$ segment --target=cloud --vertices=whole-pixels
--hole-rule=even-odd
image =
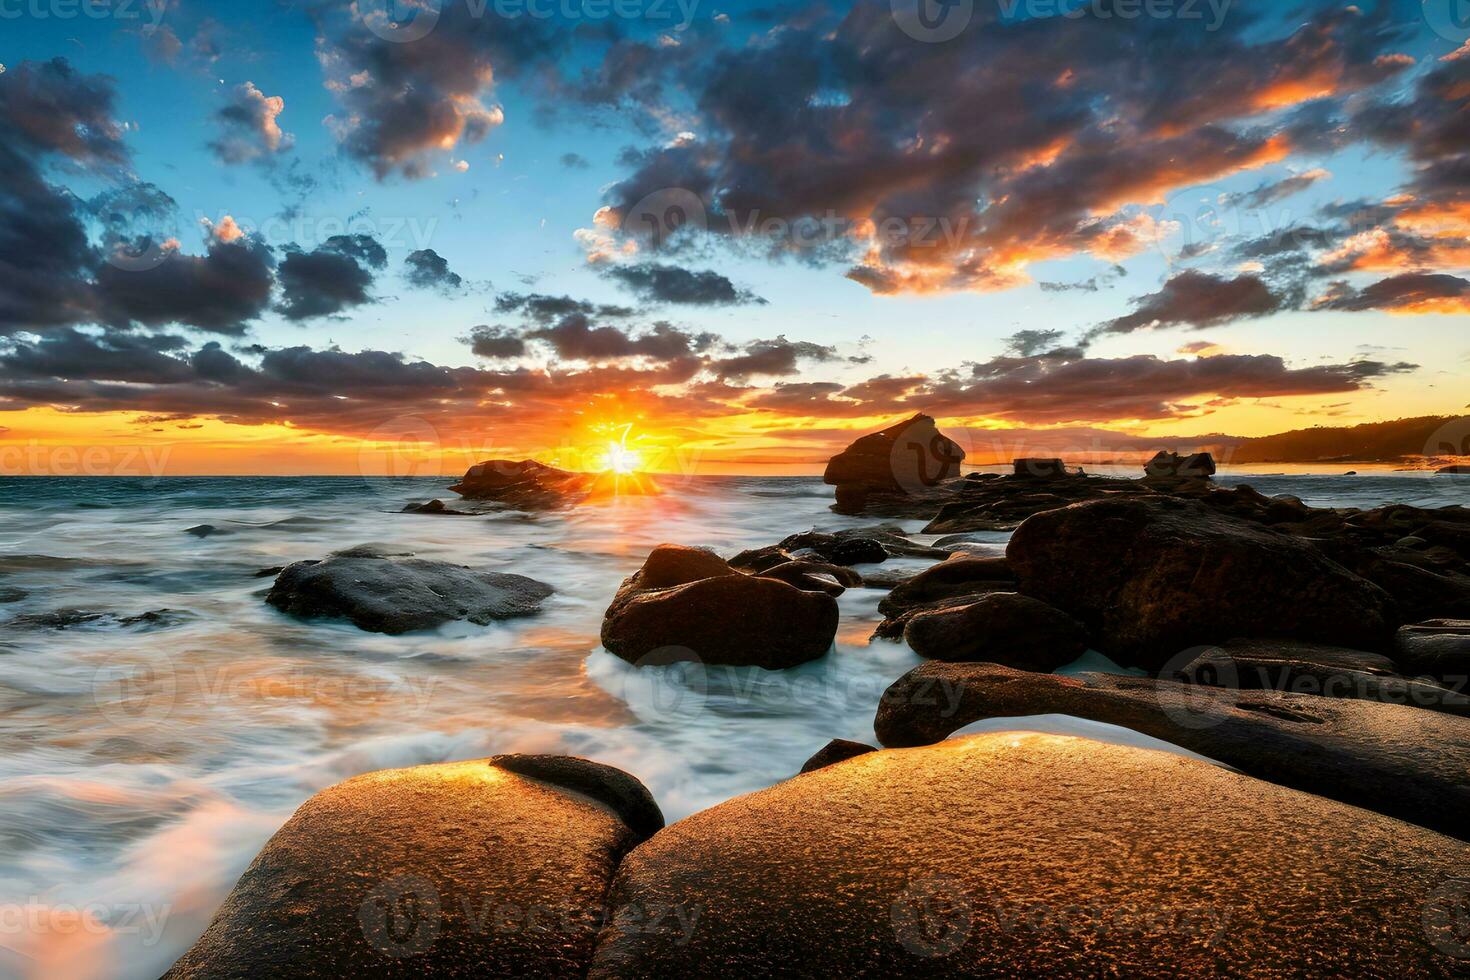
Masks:
[[[489,359],[510,359],[524,356],[528,350],[528,346],[523,336],[513,328],[502,326],[479,325],[472,328],[470,333],[463,341],[471,346],[472,352],[477,356]]]
[[[1325,295],[1313,305],[1319,309],[1359,312],[1369,310],[1382,310],[1401,313],[1470,313],[1470,280],[1449,274],[1407,273],[1380,280],[1362,289],[1355,289],[1345,282],[1334,283]]]
[[[566,152],[560,158],[561,164],[568,169],[584,170],[590,168],[590,163],[580,154],[573,152]]]
[[[765,300],[746,290],[737,288],[728,278],[712,270],[696,271],[666,264],[646,263],[640,265],[608,267],[604,274],[622,284],[639,297],[649,302],[688,305],[714,306],[752,304],[765,304]]]
[[[744,379],[756,376],[779,376],[795,374],[802,360],[818,362],[830,361],[838,358],[835,348],[804,341],[790,341],[783,335],[771,340],[758,340],[744,346],[743,350],[736,355],[714,360],[709,367],[719,380]]]
[[[138,325],[154,327],[177,323],[224,334],[239,334],[269,307],[273,282],[273,256],[267,247],[246,237],[229,242],[212,239],[204,256],[185,255],[175,250],[163,250],[163,258],[155,265],[150,262],[139,268],[105,262],[97,271],[95,288],[100,320],[119,326]]]
[[[545,323],[576,313],[589,317],[612,318],[624,318],[633,316],[636,312],[630,307],[605,304],[596,304],[566,296],[556,296],[534,293],[527,294],[508,292],[498,296],[495,305],[496,311],[504,313],[521,313],[534,320]]]
[[[691,334],[665,322],[658,322],[645,331],[635,335],[616,327],[594,325],[583,312],[576,312],[568,315],[554,325],[538,328],[525,333],[524,338],[547,342],[558,357],[577,360],[602,361],[639,357],[668,362],[683,360],[708,347],[716,339],[710,334]]]
[[[462,277],[450,270],[447,261],[431,249],[420,249],[410,253],[405,260],[406,272],[405,276],[411,285],[425,289],[434,289],[447,293],[457,292],[465,286]]]
[[[1242,207],[1248,210],[1257,210],[1265,208],[1295,194],[1302,192],[1321,180],[1330,178],[1331,174],[1324,169],[1318,168],[1270,183],[1264,184],[1249,192],[1227,195],[1222,202],[1228,207]]]
[[[375,280],[372,270],[386,266],[386,251],[369,235],[339,235],[330,238],[320,247],[308,253],[298,249],[289,250],[277,269],[282,298],[276,309],[289,320],[298,321],[337,314],[347,309],[374,302],[370,290]]]
[[[222,107],[216,111],[213,118],[220,131],[219,136],[208,145],[219,160],[227,164],[237,164],[269,158],[290,148],[295,138],[282,130],[277,119],[285,109],[285,100],[279,96],[266,96],[249,80],[230,90]]]
[[[1137,330],[1180,325],[1196,329],[1202,329],[1244,318],[1264,316],[1282,309],[1283,301],[1256,275],[1246,274],[1229,279],[1189,269],[1170,278],[1159,292],[1135,299],[1136,307],[1133,312],[1101,325],[1095,333],[1129,333]]]

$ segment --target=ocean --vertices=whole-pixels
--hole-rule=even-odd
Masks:
[[[881,691],[920,660],[899,643],[869,642],[882,592],[854,588],[839,599],[843,616],[834,654],[794,670],[660,668],[637,671],[598,648],[601,615],[619,583],[662,541],[711,547],[727,556],[810,528],[837,529],[881,522],[831,514],[832,490],[813,477],[663,478],[664,495],[610,501],[559,514],[446,517],[398,513],[410,501],[452,497],[442,480],[341,478],[0,479],[0,977],[154,978],[197,938],[239,874],[295,807],[318,790],[364,771],[514,752],[576,754],[626,769],[648,784],[670,821],[788,778],[832,737],[873,742],[872,721]],[[431,633],[393,637],[364,633],[345,623],[292,621],[262,602],[272,580],[259,571],[361,544],[536,577],[558,589],[539,616],[483,627],[458,622]],[[1470,503],[1470,481],[1422,474],[1225,474],[1221,484],[1248,482],[1267,494],[1292,494],[1316,506]],[[964,731],[1030,728],[1152,744],[1121,729],[1053,717],[977,725]],[[1008,534],[975,536],[1000,555]],[[928,562],[894,558],[884,568],[921,568]],[[1107,665],[1093,653],[1072,669]]]

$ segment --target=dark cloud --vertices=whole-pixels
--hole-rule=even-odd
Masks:
[[[587,317],[612,318],[624,318],[633,316],[636,311],[628,307],[605,304],[596,304],[566,296],[556,296],[535,293],[527,294],[508,292],[497,297],[495,305],[496,310],[503,313],[521,313],[534,320],[545,323],[573,314],[580,314]]]
[[[141,247],[142,264],[104,263],[97,269],[95,286],[100,320],[120,326],[131,325],[156,326],[183,324],[218,333],[239,334],[269,307],[273,280],[273,257],[267,247],[247,237],[228,242],[212,240],[204,256],[187,255],[161,246]],[[161,248],[159,260],[148,258],[154,247]]]
[[[469,345],[474,355],[490,359],[509,359],[524,356],[529,349],[524,338],[518,330],[504,326],[480,325],[472,328],[470,334],[462,340]]]
[[[568,169],[584,170],[590,168],[590,163],[580,154],[573,152],[563,153],[560,159],[561,164]]]
[[[103,76],[82,76],[62,57],[46,62],[21,62],[0,75],[0,123],[6,134],[5,142],[18,151],[33,154],[58,153],[80,163],[125,163],[128,155],[122,141],[123,127],[114,117],[114,90],[110,80]]]
[[[278,119],[285,107],[284,98],[277,96],[266,96],[249,80],[228,91],[224,103],[215,113],[213,119],[219,129],[219,136],[208,145],[218,159],[227,164],[238,164],[261,159],[268,159],[292,146],[295,138],[281,129]]]
[[[372,270],[386,266],[386,251],[369,235],[341,235],[331,237],[320,247],[310,252],[290,250],[280,264],[278,274],[282,297],[277,309],[287,319],[296,321],[337,314],[347,309],[374,302],[370,292],[375,279]]]
[[[1189,269],[1168,280],[1159,292],[1137,298],[1134,312],[1101,325],[1097,333],[1126,333],[1142,329],[1180,325],[1196,329],[1203,329],[1243,318],[1263,316],[1280,310],[1284,303],[1258,276],[1247,274],[1228,279]]]
[[[528,339],[546,341],[559,357],[578,360],[601,361],[640,357],[663,361],[682,360],[709,347],[717,338],[709,334],[691,334],[665,322],[659,322],[637,336],[616,327],[593,325],[585,314],[576,311],[554,325],[532,330],[523,335]]]
[[[1406,273],[1383,279],[1361,289],[1355,289],[1345,282],[1336,282],[1315,305],[1322,309],[1349,311],[1383,310],[1409,312],[1470,313],[1470,280],[1449,274],[1419,273]]]
[[[157,383],[176,383],[190,379],[194,373],[188,362],[174,355],[186,345],[182,338],[174,336],[144,336],[108,331],[98,335],[87,334],[69,328],[51,334],[34,343],[17,343],[0,353],[0,370],[10,377]]]
[[[410,284],[422,289],[436,289],[447,293],[459,291],[465,285],[462,277],[450,270],[447,261],[431,249],[420,249],[410,253],[405,260],[406,278]]]
[[[750,304],[764,304],[765,300],[746,290],[737,288],[728,278],[712,270],[696,271],[666,264],[647,263],[638,265],[609,267],[604,274],[623,285],[644,300],[657,303],[712,306]]]
[[[716,359],[710,363],[710,370],[720,380],[749,378],[755,376],[782,376],[796,373],[802,360],[818,362],[835,360],[837,356],[835,348],[804,341],[790,341],[783,335],[771,340],[758,340],[744,346],[741,352],[733,356]]]
[[[1325,170],[1318,169],[1295,175],[1270,183],[1264,184],[1249,192],[1229,195],[1222,202],[1228,207],[1241,207],[1252,210],[1262,209],[1307,189],[1317,182],[1330,176]]]

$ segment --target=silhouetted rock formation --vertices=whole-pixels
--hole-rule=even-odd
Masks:
[[[407,513],[436,516],[472,516],[467,512],[448,508],[440,499],[433,499],[423,503],[417,504],[413,503],[406,505],[401,512]]]
[[[673,823],[624,859],[609,895],[611,924],[600,938],[589,977],[1173,977],[1245,974],[1259,967],[1286,976],[1431,976],[1453,967],[1431,942],[1455,942],[1455,891],[1434,907],[1432,898],[1470,858],[1470,846],[1427,830],[1180,756],[1074,738],[1011,732],[974,736],[927,748],[863,754]],[[647,922],[650,908],[699,911],[692,931],[617,926]]]
[[[582,760],[511,756],[497,760],[453,763],[362,775],[319,793],[301,807],[271,839],[229,895],[202,938],[165,975],[172,980],[282,976],[582,976],[590,966],[603,917],[605,893],[622,856],[664,825],[656,805],[642,784],[624,772]]]
[[[1057,458],[1023,458],[1013,460],[1013,476],[1030,477],[1043,480],[1058,479],[1076,475],[1080,476],[1082,472],[1073,473],[1068,470],[1064,461]]]
[[[750,665],[774,670],[793,666],[824,656],[834,643],[839,610],[832,593],[842,591],[814,577],[828,570],[805,562],[775,567],[794,575],[796,582],[741,572],[710,552],[676,545],[661,545],[652,552],[642,568],[623,583],[605,615],[600,636],[608,652],[634,663],[652,665],[691,659],[708,664]],[[856,585],[861,578],[850,572]]]
[[[940,433],[931,417],[919,413],[912,418],[856,440],[846,450],[830,459],[824,475],[825,482],[836,487],[836,512],[848,514],[870,513],[888,516],[908,516],[945,481],[958,476],[965,453],[959,445]]]
[[[554,588],[528,577],[409,557],[391,557],[359,549],[335,553],[326,559],[296,562],[283,568],[265,600],[284,613],[304,618],[344,618],[366,631],[396,634],[432,628],[457,619],[479,624],[535,613]]]
[[[1186,683],[1092,673],[1069,677],[1026,672],[988,664],[951,664],[932,662],[911,670],[885,692],[874,726],[882,745],[895,747],[930,744],[975,721],[1058,713],[1121,726],[1176,744],[1255,777],[1381,813],[1463,839],[1470,839],[1470,745],[1464,719],[1413,707],[1360,700],[1294,695],[1270,691],[1236,691]],[[949,697],[936,696],[942,685]]]
[[[1049,673],[1079,658],[1087,648],[1087,635],[1084,626],[1067,614],[1039,600],[1011,592],[997,592],[979,597],[972,602],[918,613],[908,621],[903,637],[918,656],[949,662],[985,661],[1019,669]]]
[[[531,511],[557,509],[574,505],[586,498],[596,483],[597,475],[566,471],[531,460],[491,460],[471,467],[462,480],[449,488],[467,499],[494,502],[511,509]]]
[[[1145,475],[1151,478],[1172,478],[1205,479],[1216,474],[1216,464],[1212,455],[1207,452],[1197,453],[1184,457],[1172,452],[1160,451],[1145,466]]]
[[[1098,649],[1117,660],[1155,671],[1183,648],[1223,642],[1241,635],[1265,635],[1343,645],[1386,643],[1394,625],[1390,597],[1381,589],[1323,555],[1311,542],[1223,514],[1197,503],[1166,497],[1096,501],[1039,514],[1027,520],[1014,534],[1006,551],[1023,593],[1044,600],[1083,620]]]

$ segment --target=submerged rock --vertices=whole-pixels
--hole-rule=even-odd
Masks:
[[[1240,691],[1145,678],[1088,673],[1070,677],[1023,672],[989,664],[950,664],[930,662],[910,671],[885,692],[874,724],[885,747],[930,744],[975,721],[997,718],[1060,714],[1117,725],[1176,744],[1252,776],[1385,814],[1459,838],[1470,837],[1470,725],[1462,718],[1401,705],[1263,691]]]
[[[904,639],[917,654],[928,659],[952,662],[983,661],[1046,674],[1076,660],[1087,650],[1087,634],[1082,624],[1063,612],[1038,600],[1011,592],[997,592],[982,596],[972,602],[918,613],[910,619],[904,631]]]
[[[471,516],[469,512],[452,509],[446,506],[442,500],[433,499],[423,503],[411,503],[405,506],[401,512],[415,514],[441,516]]]
[[[232,891],[199,941],[165,975],[173,980],[278,976],[584,976],[603,920],[603,897],[622,856],[662,826],[662,818],[643,785],[624,772],[581,760],[520,756],[371,773],[324,790],[305,803],[271,839]]]
[[[873,513],[891,516],[910,516],[915,508],[929,509],[925,502],[941,484],[958,476],[965,453],[959,445],[941,433],[930,416],[919,414],[876,433],[861,437],[828,461],[823,480],[836,488],[835,512],[846,514]]]
[[[1285,976],[1427,976],[1453,968],[1433,943],[1454,940],[1454,893],[1432,905],[1470,860],[1468,845],[1424,829],[1171,754],[1052,735],[1008,733],[976,736],[926,748],[868,753],[714,807],[670,826],[624,858],[609,895],[611,923],[601,934],[590,973],[593,978],[712,976],[1164,977],[1237,975],[1257,970]],[[654,929],[649,911],[683,911]]]
[[[390,557],[372,549],[354,549],[319,560],[291,563],[279,574],[265,601],[284,613],[303,618],[343,618],[366,631],[394,634],[430,629],[451,621],[464,620],[480,625],[536,612],[555,589],[532,578],[410,557]]]
[[[1006,554],[1020,581],[1020,591],[1050,603],[1083,621],[1097,648],[1117,661],[1156,671],[1181,649],[1223,642],[1244,635],[1264,635],[1342,645],[1385,643],[1391,632],[1392,608],[1385,591],[1326,557],[1309,541],[1222,514],[1199,504],[1167,497],[1094,501],[1040,514],[1028,519],[1013,535]]]

